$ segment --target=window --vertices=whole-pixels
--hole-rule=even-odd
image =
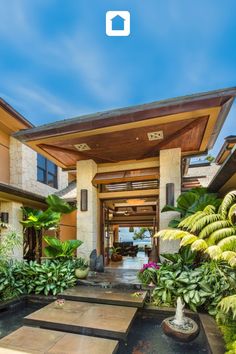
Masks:
[[[54,188],[58,188],[58,183],[57,178],[58,174],[57,170],[57,166],[53,163],[41,155],[39,154],[37,154],[37,180],[42,183],[46,184]]]

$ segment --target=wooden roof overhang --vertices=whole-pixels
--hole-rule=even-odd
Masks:
[[[224,163],[224,162],[230,154],[232,149],[236,144],[236,136],[234,135],[233,135],[225,138],[225,141],[222,147],[215,160],[215,161],[217,164],[221,164]]]
[[[191,156],[205,153],[208,149],[212,148],[235,97],[236,93],[236,88],[231,88],[171,99],[127,108],[118,109],[57,122],[39,127],[21,131],[13,135],[18,139],[59,165],[63,168],[74,168],[78,160],[92,159],[98,163],[111,163],[128,160],[135,160],[158,156],[160,149],[180,147],[183,156]],[[147,133],[161,132],[164,136],[158,140],[150,140]],[[80,151],[75,147],[80,144],[86,144],[90,150]]]
[[[0,99],[0,130],[8,134],[11,134],[18,131],[22,129],[26,129],[34,127],[33,126],[28,120],[19,113],[5,101],[1,98]]]
[[[22,203],[25,205],[29,206],[33,207],[32,206],[44,208],[46,207],[45,197],[40,196],[40,195],[23,190],[14,186],[9,185],[4,183],[0,183],[0,200],[9,201],[14,201]]]
[[[224,162],[213,179],[210,183],[208,187],[209,190],[213,192],[218,192],[235,173],[236,175],[236,144],[232,149]]]

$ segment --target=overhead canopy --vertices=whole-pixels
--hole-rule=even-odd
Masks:
[[[70,119],[18,132],[14,136],[34,149],[64,168],[74,168],[77,160],[93,159],[96,163],[117,162],[127,160],[142,159],[159,155],[161,149],[181,147],[183,156],[190,156],[204,153],[213,146],[234,99],[236,92],[236,87],[222,90],[176,98],[132,107],[113,110]]]

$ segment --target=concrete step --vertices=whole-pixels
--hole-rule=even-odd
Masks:
[[[57,297],[62,298],[69,300],[85,302],[105,304],[125,306],[140,308],[144,307],[145,299],[148,293],[145,291],[125,290],[111,288],[107,289],[98,287],[88,286],[76,286],[66,290]]]
[[[70,354],[105,354],[114,354],[118,347],[118,341],[114,340],[93,337],[50,330],[23,326],[9,335],[0,340],[0,354],[18,354],[26,353],[49,354],[67,353]]]
[[[57,330],[67,332],[92,336],[97,336],[106,338],[126,340],[130,328],[137,312],[137,308],[131,307],[117,306],[100,304],[74,301],[67,300],[62,308],[59,309],[55,307],[55,302],[52,303],[25,317],[23,323],[29,326],[35,326],[43,328]]]

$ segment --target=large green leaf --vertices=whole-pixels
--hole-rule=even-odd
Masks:
[[[49,207],[52,211],[61,213],[66,214],[70,213],[75,210],[76,210],[76,206],[72,206],[64,200],[57,196],[53,194],[51,195],[49,195],[46,199],[46,201]]]

